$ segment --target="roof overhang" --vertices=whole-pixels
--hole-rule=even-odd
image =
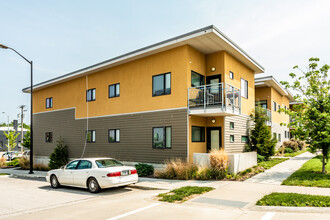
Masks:
[[[290,102],[294,102],[295,101],[293,97],[293,96],[290,91],[286,89],[279,83],[277,81],[273,76],[269,76],[265,77],[255,78],[255,86],[256,88],[265,87],[272,87],[277,91],[283,96],[287,96],[288,97]]]
[[[243,50],[241,48],[215,27],[212,25],[207,27],[203,28],[157,43],[122,55],[96,64],[70,73],[33,85],[33,90],[38,90],[47,87],[70,80],[97,72],[106,69],[149,56],[161,52],[181,46],[185,45],[189,45],[201,52],[207,55],[216,52],[224,50],[233,56],[256,73],[264,73],[264,68],[254,60]],[[23,88],[23,92],[30,93],[30,87]]]

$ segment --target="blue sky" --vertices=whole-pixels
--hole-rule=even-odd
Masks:
[[[34,0],[24,1],[14,0],[10,1],[0,0],[2,10],[0,14],[0,43],[14,48],[34,62],[34,82],[38,83],[76,70],[157,42],[206,26],[213,24],[242,48],[266,69],[265,75],[273,75],[279,80],[286,80],[294,65],[307,66],[308,57],[319,57],[322,64],[330,64],[330,30],[329,26],[330,22],[330,1],[323,0],[307,1],[300,0],[282,1],[264,0],[234,1],[211,0],[197,1],[190,0],[158,1],[112,1],[90,0],[56,0],[38,1]],[[9,113],[10,120],[17,118],[18,106],[22,104],[29,106],[29,95],[21,93],[21,89],[30,85],[29,64],[11,51],[7,50],[0,50],[0,73],[1,79],[0,90],[0,122],[6,121],[6,117],[2,112]],[[25,120],[29,123],[29,116]]]

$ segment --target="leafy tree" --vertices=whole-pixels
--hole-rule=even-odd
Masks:
[[[15,130],[7,132],[4,132],[4,134],[8,140],[8,144],[5,145],[8,147],[8,151],[11,151],[11,149],[16,147],[17,143],[16,142],[16,140],[19,134],[18,132],[17,135]]]
[[[322,160],[322,173],[325,173],[325,166],[328,161],[330,146],[330,81],[328,78],[328,74],[329,66],[326,64],[321,67],[318,67],[319,58],[309,58],[309,65],[306,72],[302,70],[297,66],[293,67],[293,69],[298,69],[301,73],[299,77],[294,73],[289,73],[290,77],[295,81],[291,84],[286,81],[280,81],[286,88],[290,88],[297,92],[298,94],[294,96],[295,100],[302,104],[295,105],[294,109],[282,109],[279,111],[282,111],[289,115],[292,119],[289,125],[295,129],[292,133],[297,138],[305,140],[309,145],[310,151],[315,152],[320,149],[323,155]]]
[[[66,145],[64,144],[64,140],[60,137],[61,138],[57,141],[57,145],[53,152],[50,156],[49,168],[52,169],[56,169],[61,167],[62,166],[67,164],[68,162],[68,149]]]
[[[275,153],[275,146],[277,142],[276,137],[272,137],[270,128],[266,125],[266,121],[268,118],[266,115],[266,110],[259,105],[255,107],[255,109],[253,114],[251,114],[251,118],[254,123],[254,129],[253,127],[250,133],[248,146],[248,150],[253,151],[257,151],[258,155],[259,155],[263,156],[265,160],[268,160],[271,155],[272,157]]]
[[[29,131],[24,135],[23,142],[23,146],[28,149],[30,149],[31,144],[30,141],[30,132]]]

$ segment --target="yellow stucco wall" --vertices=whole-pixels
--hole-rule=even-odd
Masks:
[[[271,88],[271,93],[272,101],[273,101],[275,101],[277,104],[277,109],[275,110],[278,110],[278,105],[280,105],[282,109],[283,107],[284,109],[284,104],[288,109],[289,107],[289,98],[285,96],[283,96],[273,88]],[[280,112],[275,112],[274,109],[273,102],[272,102],[272,121],[276,122],[277,123],[289,123],[289,116],[287,115],[283,112],[279,113]]]
[[[255,101],[259,101],[266,100],[267,102],[267,109],[271,110],[272,108],[272,102],[271,91],[271,87],[258,87],[260,88],[255,88]]]
[[[94,73],[88,76],[88,89],[96,88],[96,101],[88,102],[89,116],[96,116],[145,111],[183,107],[187,106],[187,69],[189,64],[188,59],[188,47],[187,45],[166,51],[134,61]],[[76,118],[86,117],[86,76],[40,90],[34,92],[34,113],[67,108],[76,107]],[[164,73],[171,72],[171,95],[152,97],[152,76]],[[120,83],[120,97],[112,98],[108,98],[108,85],[116,83]],[[49,109],[45,109],[45,101],[47,97],[53,97],[53,108]],[[194,60],[193,65],[198,59],[193,56]]]

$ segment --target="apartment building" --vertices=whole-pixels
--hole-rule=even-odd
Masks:
[[[224,148],[228,153],[242,152],[248,136],[249,116],[255,105],[255,74],[264,72],[264,68],[214,26],[209,26],[114,58],[35,85],[34,90],[34,151],[37,158],[48,157],[56,146],[56,140],[62,137],[69,148],[70,158],[87,157],[113,157],[122,161],[160,163],[174,157],[192,161],[194,153],[205,153],[213,149]],[[22,90],[27,93],[31,92],[29,87]]]
[[[266,111],[269,119],[266,123],[271,129],[272,135],[278,139],[277,147],[281,146],[283,142],[290,139],[290,132],[287,126],[280,124],[283,123],[288,124],[290,120],[288,115],[283,112],[278,112],[279,109],[282,108],[286,109],[290,107],[290,102],[294,101],[292,94],[287,90],[279,83],[277,81],[273,76],[269,76],[265,77],[255,78],[255,95],[256,105],[258,104],[262,106]]]

